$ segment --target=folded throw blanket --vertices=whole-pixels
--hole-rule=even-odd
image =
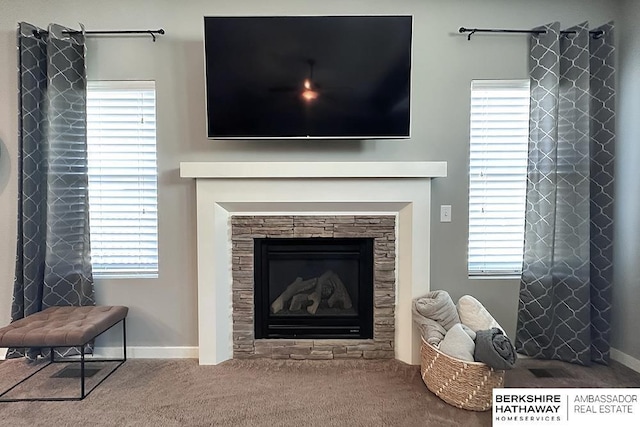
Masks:
[[[444,327],[445,330],[449,330],[455,324],[460,323],[460,319],[456,307],[447,291],[441,290],[429,292],[426,296],[416,298],[414,301],[415,308],[418,313],[427,318],[434,320]]]
[[[430,344],[438,346],[443,339],[447,331],[445,330],[443,326],[436,321],[432,319],[425,317],[416,310],[415,300],[412,309],[414,323],[417,325],[423,338]]]
[[[517,357],[515,349],[509,338],[505,336],[500,328],[493,328],[485,330],[477,331],[476,333],[474,357],[477,362],[482,362],[495,369],[506,370],[513,368]]]
[[[457,308],[461,323],[467,326],[476,332],[480,330],[485,330],[493,328],[498,328],[503,331],[505,331],[478,300],[468,294],[460,298],[457,305]]]
[[[446,334],[439,347],[439,350],[445,354],[463,360],[472,362],[474,359],[475,343],[476,333],[469,328],[460,323],[459,323],[450,328]]]

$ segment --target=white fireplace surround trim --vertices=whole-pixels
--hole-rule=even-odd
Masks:
[[[198,290],[199,364],[206,365],[220,363],[233,357],[232,307],[231,238],[230,217],[234,215],[396,215],[396,321],[395,344],[396,358],[408,364],[420,364],[420,338],[412,323],[411,312],[411,299],[430,291],[430,179],[447,176],[447,162],[227,162],[181,162],[180,167],[181,178],[196,178]]]

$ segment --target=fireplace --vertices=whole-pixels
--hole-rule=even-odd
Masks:
[[[256,357],[291,358],[393,357],[410,364],[420,364],[420,336],[412,322],[411,300],[429,291],[430,264],[431,180],[447,176],[447,162],[430,161],[408,162],[196,162],[180,163],[180,177],[195,180],[195,206],[197,241],[198,358],[201,365],[217,364],[232,358],[252,358]],[[268,237],[374,237],[374,340],[336,339],[254,339],[253,239]],[[381,218],[391,215],[395,220],[386,238],[380,237],[379,224],[373,224],[363,233],[358,224],[348,227],[341,225],[349,215]],[[309,216],[336,216],[333,235],[327,226],[310,226],[296,223],[295,217]],[[254,218],[241,220],[241,216]]]
[[[254,260],[255,338],[343,338],[364,339],[373,338],[373,238],[256,238],[254,242]]]

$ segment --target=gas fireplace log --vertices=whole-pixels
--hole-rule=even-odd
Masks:
[[[329,297],[328,302],[329,307],[333,308],[337,304],[335,303],[340,303],[344,309],[350,309],[352,306],[352,302],[345,286],[340,279],[338,275],[334,274],[331,279],[333,286],[333,294]]]
[[[315,314],[318,308],[322,298],[323,294],[323,288],[331,287],[331,277],[336,276],[333,271],[329,270],[324,273],[317,279],[317,283],[313,292],[308,297],[312,302],[312,304],[306,307],[309,314]],[[328,292],[331,293],[333,289],[329,289],[328,291],[325,290],[325,294]]]
[[[301,293],[294,295],[291,300],[291,303],[289,309],[292,311],[296,311],[301,310],[308,305],[309,301],[309,295],[305,293]]]
[[[312,303],[313,304],[307,306],[307,312],[310,314],[315,314],[319,306],[321,299],[321,293],[316,290],[317,291],[315,291],[308,295],[308,301],[309,299]]]
[[[352,302],[345,286],[337,274],[330,270],[328,270],[319,277],[305,280],[299,277],[285,289],[285,290],[271,305],[271,310],[274,315],[283,310],[289,301],[288,308],[291,311],[299,311],[305,308],[309,314],[316,314],[320,304],[323,299],[327,301],[328,306],[332,308],[340,304],[344,309],[348,309],[352,307]]]
[[[317,283],[317,278],[306,280],[302,280],[302,277],[297,277],[295,281],[288,286],[285,290],[271,305],[271,310],[273,314],[277,313],[283,309],[286,302],[290,299],[295,295],[313,289]]]

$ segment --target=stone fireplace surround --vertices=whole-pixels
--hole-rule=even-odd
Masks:
[[[394,314],[395,304],[395,216],[376,216],[348,215],[326,216],[322,215],[308,216],[235,216],[231,217],[232,235],[233,351],[233,358],[253,358],[260,357],[278,359],[394,358],[395,322]],[[253,239],[264,237],[288,238],[330,237],[335,238],[356,237],[363,238],[370,237],[374,239],[374,264],[373,339],[254,339],[254,271],[253,260],[254,248]]]
[[[430,264],[430,223],[431,217],[430,192],[431,178],[446,177],[446,162],[184,162],[179,166],[182,178],[196,178],[196,223],[198,270],[198,307],[199,363],[204,365],[220,363],[234,357],[231,220],[232,216],[324,216],[343,215],[366,216],[396,216],[396,267],[394,357],[408,364],[419,364],[420,338],[411,320],[411,300],[429,291]]]

